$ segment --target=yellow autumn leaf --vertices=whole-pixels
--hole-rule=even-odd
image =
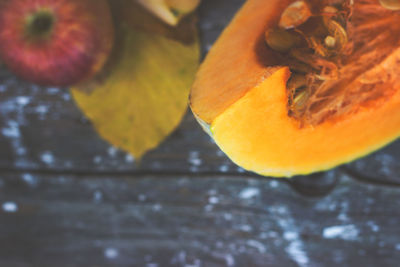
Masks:
[[[177,127],[186,111],[189,90],[197,68],[199,59],[199,45],[197,39],[193,42],[186,44],[159,34],[139,30],[126,23],[122,23],[118,26],[120,35],[113,61],[105,72],[90,84],[82,85],[71,89],[73,97],[80,108],[92,122],[100,135],[115,146],[127,151],[136,157],[140,157],[147,151],[157,146]]]

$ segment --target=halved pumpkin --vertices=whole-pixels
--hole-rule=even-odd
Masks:
[[[385,6],[386,0],[316,0],[302,1],[280,0],[248,0],[212,48],[199,70],[191,92],[190,102],[193,113],[202,125],[214,139],[219,147],[236,163],[246,169],[263,175],[276,176],[291,176],[325,170],[350,161],[367,154],[400,137],[400,14],[399,9]],[[276,49],[266,37],[270,31],[286,31],[293,36],[304,38],[299,42],[294,42],[288,50],[284,39],[277,38],[285,49]],[[295,85],[299,76],[306,81],[299,90]],[[299,6],[307,8],[306,17],[301,17]],[[291,21],[300,17],[301,21],[297,24]]]

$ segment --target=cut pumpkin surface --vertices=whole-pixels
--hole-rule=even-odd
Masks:
[[[400,76],[397,71],[400,67],[400,27],[393,22],[400,18],[400,12],[385,9],[378,0],[342,1],[316,1],[264,0],[248,0],[218,40],[201,66],[191,92],[190,104],[193,112],[202,126],[212,137],[220,148],[239,166],[262,175],[290,177],[325,170],[361,157],[378,149],[400,136]],[[300,2],[307,3],[312,11],[309,21],[294,30],[309,41],[302,44],[324,44],[324,39],[319,43],[317,38],[325,38],[324,29],[328,34],[332,28],[334,33],[326,43],[329,47],[294,47],[295,51],[286,52],[274,51],[264,40],[265,32],[278,27],[282,15],[288,6]],[[299,60],[310,59],[323,63],[322,71],[310,63],[310,72],[297,71]],[[289,85],[297,76],[303,76],[309,84],[302,85],[300,93],[291,90]],[[295,114],[298,110],[290,110],[295,105],[308,107],[307,112]],[[315,30],[312,26],[325,22],[326,28]],[[334,72],[328,73],[324,66],[337,66]],[[277,30],[291,34],[295,31],[291,28]],[[329,13],[339,9],[338,14]],[[304,51],[304,55],[299,55],[298,51]],[[337,29],[342,31],[336,36]]]
[[[269,74],[267,67],[260,62],[260,55],[269,60],[272,64],[277,63],[272,52],[259,46],[264,31],[275,23],[279,18],[278,13],[291,1],[285,0],[267,0],[268,4],[264,0],[248,1],[225,30],[216,43],[209,52],[197,75],[197,78],[192,88],[190,100],[192,110],[195,114],[200,115],[201,119],[210,124],[213,119],[245,94],[249,90],[261,82],[265,76]],[[262,50],[260,54],[258,50]]]
[[[395,110],[400,111],[400,93],[395,94],[386,104],[376,109],[364,109],[345,119],[335,122],[327,122],[315,127],[310,126],[299,129],[298,124],[295,120],[287,116],[285,84],[289,75],[288,68],[282,68],[258,86],[254,88],[215,119],[211,126],[211,131],[216,142],[225,153],[236,163],[246,169],[251,170],[263,175],[280,176],[289,176],[314,172],[331,168],[339,164],[347,162],[373,151],[398,137],[400,132],[400,112],[392,112]]]

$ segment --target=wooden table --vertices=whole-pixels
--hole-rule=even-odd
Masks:
[[[400,261],[400,176],[400,142],[396,142],[375,154],[331,171],[290,180],[265,178],[246,172],[232,163],[201,130],[189,112],[180,127],[157,149],[147,154],[140,163],[125,153],[114,148],[98,137],[93,128],[77,108],[66,89],[38,87],[16,79],[2,67],[0,71],[0,266],[149,266],[343,266],[398,266]],[[239,0],[204,0],[199,11],[203,53],[205,53],[243,1]]]

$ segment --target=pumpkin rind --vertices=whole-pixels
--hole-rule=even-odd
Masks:
[[[286,81],[289,76],[288,68],[282,68],[258,86],[254,88],[215,119],[211,126],[213,137],[220,148],[237,164],[244,168],[263,175],[276,176],[291,176],[301,174],[307,174],[317,171],[325,170],[365,155],[381,147],[397,138],[400,134],[400,92],[396,93],[389,101],[377,108],[363,109],[351,116],[347,116],[339,121],[323,123],[314,128],[310,126],[299,129],[297,123],[294,119],[287,116],[286,101]]]
[[[249,90],[261,82],[268,74],[268,68],[262,63],[256,50],[265,48],[258,45],[263,44],[264,37],[262,33],[279,21],[279,15],[290,2],[290,0],[258,0],[256,1],[247,1],[240,11],[235,17],[229,27],[227,27],[216,43],[209,52],[207,57],[196,75],[196,79],[192,87],[190,99],[191,107],[194,113],[200,116],[202,120],[208,123],[212,122],[214,118],[239,99]],[[266,58],[274,64],[272,51],[265,49],[262,54]]]
[[[279,15],[291,1],[270,0],[267,5],[264,0],[249,0],[225,31],[210,52],[199,71],[191,93],[191,109],[202,125],[210,125],[208,132],[214,139],[219,147],[236,163],[242,167],[262,175],[275,176],[291,176],[325,170],[353,160],[376,150],[396,139],[400,134],[400,87],[400,81],[395,83],[389,91],[394,92],[370,105],[362,105],[352,112],[315,125],[299,125],[299,121],[288,115],[288,103],[287,82],[291,74],[288,67],[277,67],[272,71],[267,66],[277,66],[276,58],[270,52],[259,47],[262,34],[279,21]],[[376,69],[369,70],[364,74],[384,75],[384,71],[391,70],[400,64],[400,47],[391,52]],[[354,83],[361,82],[362,76],[355,78]]]

